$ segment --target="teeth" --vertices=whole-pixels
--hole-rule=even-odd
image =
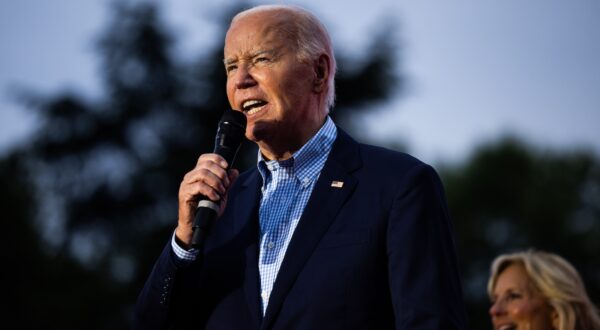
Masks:
[[[267,102],[260,100],[249,100],[242,103],[242,110],[246,112],[249,116],[261,110],[263,106]]]
[[[263,108],[261,107],[256,107],[258,108],[254,108],[248,111],[247,112],[248,115],[251,115],[261,110]]]
[[[516,326],[514,325],[504,325],[499,328],[499,330],[512,330],[516,329]]]
[[[262,103],[262,101],[256,100],[248,100],[243,103],[242,106],[245,109],[243,110],[247,110],[248,108],[260,103]]]

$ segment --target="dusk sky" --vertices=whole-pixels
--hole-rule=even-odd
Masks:
[[[304,0],[275,2],[301,5],[317,14],[328,27],[338,52],[353,56],[368,55],[370,42],[375,32],[390,21],[398,29],[390,36],[399,47],[398,70],[408,78],[408,89],[401,95],[380,106],[381,110],[366,118],[365,132],[376,142],[395,138],[409,147],[411,153],[428,162],[462,160],[480,143],[492,141],[504,134],[514,134],[541,148],[566,149],[588,147],[600,154],[600,0],[412,1],[375,0],[367,1],[345,1]],[[62,91],[74,91],[91,99],[101,99],[98,59],[93,45],[108,20],[110,0],[5,0],[0,2],[0,40],[3,50],[0,56],[0,154],[16,143],[27,143],[27,137],[35,128],[35,118],[27,114],[11,96],[13,90],[23,87],[49,96]],[[177,40],[177,55],[189,60],[218,43],[214,22],[207,18],[235,1],[172,0],[155,2],[160,5],[162,17]]]

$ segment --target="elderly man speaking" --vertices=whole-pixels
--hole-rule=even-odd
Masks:
[[[245,136],[259,146],[257,167],[240,174],[217,153],[201,154],[195,167],[184,176],[180,186],[177,228],[155,265],[138,299],[135,312],[135,327],[143,329],[465,329],[466,321],[451,224],[440,179],[432,168],[409,155],[358,143],[334,124],[328,113],[334,102],[335,59],[331,41],[323,24],[311,13],[301,8],[284,5],[255,7],[235,15],[226,36],[224,54],[228,99],[232,108],[244,114],[247,121]],[[200,195],[218,204],[218,215],[211,233],[200,249],[192,246],[194,216]]]

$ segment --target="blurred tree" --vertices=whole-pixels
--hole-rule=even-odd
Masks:
[[[10,197],[11,205],[18,213],[14,214],[17,235],[10,236],[9,247],[19,249],[19,255],[10,257],[20,271],[11,279],[20,285],[14,289],[17,313],[7,316],[23,328],[102,329],[124,328],[128,324],[133,303],[152,265],[176,224],[178,186],[183,175],[193,167],[199,154],[211,151],[217,122],[227,103],[221,46],[202,56],[194,63],[176,61],[172,49],[174,39],[160,19],[156,6],[143,2],[124,4],[115,2],[113,16],[98,42],[105,93],[101,101],[90,101],[70,92],[48,98],[30,94],[25,98],[41,119],[41,125],[30,147],[13,155],[2,163],[2,180],[12,184],[3,186],[2,194]],[[366,109],[366,103],[387,99],[396,86],[395,71],[389,68],[395,53],[378,38],[374,48],[389,50],[367,58],[353,71],[338,77],[338,116],[348,116],[353,112]],[[239,158],[238,167],[243,169],[255,163],[256,149],[248,143]],[[222,41],[231,15],[239,10],[241,6],[227,11],[219,19],[222,27],[218,37]],[[19,173],[13,182],[12,173]]]
[[[579,270],[587,285],[588,291],[595,302],[600,302],[600,272],[597,261],[600,250],[600,161],[590,153],[582,151],[556,153],[542,152],[526,145],[513,138],[506,138],[496,143],[481,147],[470,159],[460,166],[447,167],[441,171],[447,191],[449,205],[454,221],[458,238],[458,248],[462,266],[466,298],[473,329],[485,329],[491,326],[488,313],[489,303],[486,288],[490,264],[497,255],[523,249],[534,248],[555,252],[569,260]]]
[[[9,261],[10,271],[1,274],[8,284],[11,310],[5,317],[7,324],[16,324],[18,328],[103,329],[127,328],[133,302],[155,259],[175,226],[178,187],[183,174],[193,167],[199,153],[211,151],[217,121],[227,104],[221,46],[216,47],[190,64],[176,59],[171,48],[175,42],[153,5],[139,2],[132,4],[114,4],[114,16],[98,42],[105,96],[99,101],[90,101],[70,92],[48,98],[28,95],[29,104],[41,117],[41,126],[29,149],[17,151],[0,161],[0,195],[7,217],[8,229],[2,232],[3,258]],[[535,247],[556,252],[573,262],[581,272],[595,301],[600,299],[600,272],[594,264],[600,247],[600,167],[598,159],[585,152],[544,154],[511,138],[499,143],[482,147],[464,164],[442,168],[440,172],[446,186],[456,229],[467,302],[473,329],[489,328],[488,305],[485,288],[490,261],[498,254],[522,248]],[[351,120],[359,111],[372,111],[375,104],[404,88],[403,76],[397,74],[396,45],[390,44],[390,27],[385,27],[375,38],[365,59],[351,61],[343,54],[338,54],[340,73],[337,78],[337,105],[333,115],[349,131],[357,128]],[[244,169],[255,163],[256,149],[248,142],[239,158],[238,167]],[[222,24],[217,37],[222,41],[229,17],[242,6],[226,11],[216,19]]]

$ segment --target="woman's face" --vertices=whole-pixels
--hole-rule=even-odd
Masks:
[[[499,330],[544,330],[553,329],[553,319],[556,320],[557,316],[553,309],[546,301],[539,291],[535,288],[522,264],[514,263],[509,266],[500,273],[492,293],[492,305],[489,311],[491,316],[494,329]]]

